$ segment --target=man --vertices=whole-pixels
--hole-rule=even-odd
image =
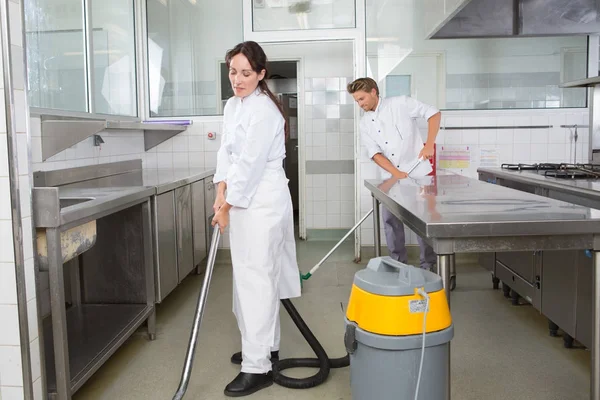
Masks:
[[[365,112],[360,122],[361,141],[367,150],[369,156],[382,170],[382,179],[395,178],[406,178],[409,170],[420,158],[429,159],[434,156],[434,145],[439,129],[441,118],[440,110],[406,96],[380,98],[377,84],[372,78],[360,78],[348,84],[347,90],[358,104]],[[384,207],[382,207],[382,214],[387,243],[392,258],[404,263],[409,262],[405,242],[404,224]],[[421,268],[432,270],[436,264],[437,256],[431,247],[419,237]],[[428,122],[428,133],[425,146],[415,121],[417,117],[425,118]],[[423,163],[427,165],[419,167],[419,173],[425,175],[432,171],[430,163]]]

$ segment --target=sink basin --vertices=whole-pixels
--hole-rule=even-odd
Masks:
[[[79,197],[75,198],[69,197],[59,198],[59,204],[61,209],[64,208],[75,205],[85,202],[90,201],[95,199],[91,197]]]

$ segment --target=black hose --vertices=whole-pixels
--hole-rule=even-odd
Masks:
[[[331,368],[340,368],[350,366],[349,355],[335,359],[330,359],[322,346],[308,327],[292,303],[289,299],[282,299],[281,301],[290,316],[310,346],[317,356],[317,358],[292,358],[281,360],[273,364],[273,377],[275,383],[288,388],[301,389],[308,389],[322,384],[327,378]],[[293,378],[283,375],[281,371],[291,368],[319,368],[319,371],[310,377],[302,378]]]

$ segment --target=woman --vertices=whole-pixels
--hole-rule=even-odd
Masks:
[[[301,292],[295,245],[292,202],[284,169],[286,126],[282,108],[265,82],[267,58],[263,50],[256,42],[243,42],[227,52],[226,57],[230,81],[235,95],[226,104],[224,111],[224,126],[221,146],[217,158],[217,167],[214,180],[218,187],[214,208],[216,213],[212,225],[218,224],[221,232],[229,225],[230,244],[233,269],[233,310],[242,336],[242,353],[233,355],[232,362],[241,364],[241,372],[225,389],[225,395],[238,397],[253,393],[272,384],[271,358],[277,358],[279,347],[279,299],[299,297]]]

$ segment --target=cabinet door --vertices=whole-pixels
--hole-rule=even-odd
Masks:
[[[177,253],[178,281],[180,282],[191,272],[194,267],[193,248],[192,212],[191,207],[191,185],[186,185],[175,190],[176,212],[177,236]]]
[[[579,251],[577,259],[577,279],[576,312],[576,333],[575,338],[590,350],[592,346],[592,314],[593,292],[593,271],[594,269],[593,258],[586,257],[584,251]]]
[[[161,302],[178,284],[177,258],[174,191],[170,191],[156,197],[155,212],[155,221],[157,228],[157,249],[158,255],[156,269],[157,273],[156,278],[156,292],[157,302]]]
[[[206,217],[204,189],[205,184],[203,180],[193,183],[191,188],[192,192],[192,215],[193,231],[194,265],[198,266],[207,255],[206,226]]]
[[[533,251],[521,251],[517,252],[500,252],[496,253],[496,260],[500,262],[528,283],[533,284],[535,276],[535,256]]]
[[[575,338],[575,323],[577,275],[576,262],[578,251],[543,251],[542,282],[542,306],[541,310],[542,314],[556,324],[564,331]]]

